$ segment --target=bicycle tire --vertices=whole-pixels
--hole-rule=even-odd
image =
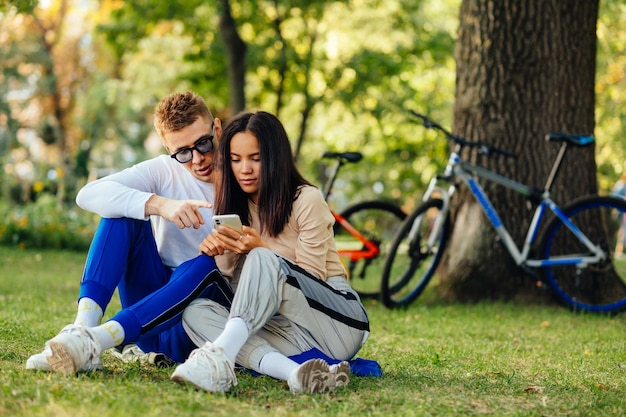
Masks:
[[[381,273],[388,246],[392,239],[395,231],[406,217],[406,213],[397,205],[386,201],[378,200],[359,202],[343,210],[340,214],[352,226],[365,237],[376,244],[379,252],[375,257],[367,259],[360,257],[354,259],[342,258],[349,273],[351,286],[363,298],[377,298],[379,294]],[[363,248],[363,243],[358,240],[337,221],[334,226],[335,239],[338,249],[345,247],[351,247],[359,250]]]
[[[430,199],[415,209],[403,223],[392,243],[386,260],[381,281],[381,300],[386,307],[393,308],[409,305],[422,293],[434,274],[440,261],[448,240],[448,232],[450,225],[449,212],[442,213],[443,201],[440,199]],[[440,232],[432,249],[426,247],[428,231],[432,225],[432,221],[442,215],[445,216],[441,225]],[[409,235],[416,221],[417,222],[418,232],[412,242],[409,242]]]
[[[619,216],[626,216],[626,200],[613,197],[592,196],[579,199],[567,205],[563,210],[566,215],[594,244],[599,246],[609,254],[609,258],[598,264],[591,265],[581,270],[577,277],[575,265],[552,266],[543,268],[544,277],[557,299],[574,311],[580,310],[601,313],[613,313],[626,309],[626,253],[616,257],[614,251],[619,230]],[[571,254],[584,254],[589,252],[572,234],[556,216],[548,224],[541,240],[541,253],[545,258]]]

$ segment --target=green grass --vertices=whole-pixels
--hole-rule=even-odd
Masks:
[[[366,302],[372,320],[372,335],[358,356],[379,360],[385,373],[382,378],[353,378],[348,387],[327,395],[292,396],[282,383],[269,378],[238,374],[239,384],[228,394],[212,395],[170,382],[171,369],[162,370],[136,364],[121,364],[105,352],[104,359],[105,371],[68,376],[26,371],[23,366],[29,355],[41,350],[45,341],[72,320],[84,254],[58,251],[24,251],[0,246],[0,416],[200,416],[455,416],[503,415],[508,416],[622,416],[626,405],[626,316],[610,317],[572,314],[560,307],[522,306],[508,304],[446,305],[416,303],[405,311],[391,311],[372,301]],[[119,307],[115,303],[106,316]]]

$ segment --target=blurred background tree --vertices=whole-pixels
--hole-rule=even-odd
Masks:
[[[70,11],[82,13],[85,75],[81,79],[81,90],[75,93],[72,129],[80,130],[67,154],[77,177],[101,168],[120,169],[161,150],[151,130],[151,111],[159,98],[173,90],[192,89],[203,95],[216,115],[226,120],[241,106],[232,104],[229,61],[234,54],[222,35],[227,5],[236,32],[245,46],[245,84],[240,86],[247,109],[264,108],[279,114],[289,129],[297,159],[304,172],[323,182],[324,171],[318,160],[325,149],[346,150],[358,149],[365,153],[369,170],[356,166],[345,169],[335,202],[340,205],[348,200],[375,196],[404,201],[420,188],[422,171],[432,171],[439,161],[433,161],[438,144],[425,147],[408,118],[407,107],[427,109],[445,121],[451,120],[454,77],[453,47],[458,1],[443,2],[359,1],[353,3],[320,1],[268,2],[246,1],[159,3],[132,0],[126,1],[76,2],[65,0]],[[52,13],[62,1],[50,0],[23,14],[10,6],[3,11],[3,23]],[[12,100],[12,109],[30,101],[41,92],[32,91],[18,100]],[[37,123],[32,117],[19,123],[29,129]],[[18,46],[22,40],[10,38],[10,42]],[[33,60],[22,54],[22,63]],[[24,80],[22,88],[33,82]],[[3,78],[4,85],[13,80]],[[16,109],[10,119],[18,117]]]
[[[410,210],[419,198],[425,182],[444,162],[447,143],[415,126],[406,110],[415,109],[428,114],[445,126],[452,126],[455,89],[454,54],[461,0],[360,0],[338,1],[306,0],[239,0],[164,2],[141,0],[5,0],[0,3],[0,123],[1,199],[6,202],[31,202],[44,193],[52,193],[60,205],[72,208],[75,191],[89,178],[117,170],[164,151],[152,127],[152,111],[159,98],[173,91],[191,89],[204,96],[214,113],[225,120],[241,109],[264,109],[280,115],[292,139],[298,165],[306,175],[321,184],[325,178],[325,165],[318,160],[324,150],[361,150],[366,160],[343,170],[331,204],[339,208],[352,201],[377,197],[394,200]],[[601,1],[597,32],[596,121],[598,179],[601,191],[606,193],[624,170],[624,103],[626,28],[626,7],[621,0]]]

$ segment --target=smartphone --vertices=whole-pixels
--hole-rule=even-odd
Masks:
[[[213,218],[214,227],[218,229],[218,226],[225,225],[230,227],[236,230],[241,234],[243,234],[242,225],[239,215],[235,214],[226,214],[222,215],[214,215]]]

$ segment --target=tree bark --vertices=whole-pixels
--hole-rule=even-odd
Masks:
[[[71,116],[75,101],[75,93],[79,83],[79,65],[78,58],[61,42],[63,29],[66,23],[68,7],[67,0],[62,0],[59,6],[59,10],[52,21],[45,23],[35,14],[32,15],[34,24],[39,32],[41,48],[45,53],[45,58],[40,65],[44,81],[42,94],[45,98],[43,104],[50,118],[51,123],[49,125],[52,130],[52,135],[59,151],[59,155],[57,163],[57,185],[56,196],[57,204],[61,207],[65,204],[69,182],[74,180],[71,174],[71,156],[73,149],[73,139],[70,127],[72,123]],[[70,43],[66,39],[65,43]]]
[[[591,134],[594,129],[594,87],[596,48],[596,23],[600,1],[557,0],[463,0],[460,12],[460,22],[456,49],[457,73],[453,132],[469,139],[482,141],[516,153],[518,158],[486,158],[468,150],[465,156],[475,163],[526,184],[543,188],[559,147],[543,139],[548,132]],[[454,229],[442,265],[440,291],[444,298],[452,300],[507,299],[539,300],[543,298],[535,283],[516,266],[497,239],[492,227],[467,190],[462,188],[454,197],[452,214]],[[597,192],[594,146],[576,149],[570,148],[552,190],[553,199],[561,206],[579,196]],[[523,197],[502,187],[480,181],[518,246],[523,243],[532,213]]]
[[[230,11],[230,4],[228,0],[222,0],[222,13],[220,17],[219,28],[227,50],[228,64],[229,69],[228,74],[231,113],[235,114],[245,109],[246,104],[245,95],[245,58],[247,46],[238,33],[236,23],[233,18]]]

